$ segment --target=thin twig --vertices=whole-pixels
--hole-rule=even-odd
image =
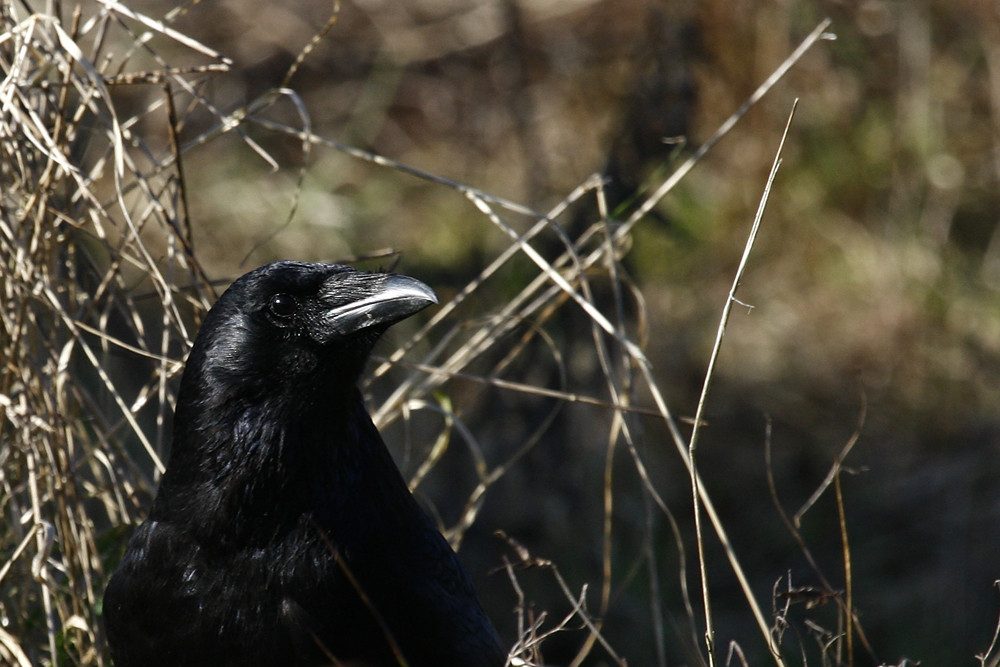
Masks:
[[[838,523],[840,531],[845,582],[845,601],[846,611],[844,615],[847,659],[848,667],[853,667],[854,661],[854,642],[853,619],[854,618],[852,565],[844,505],[840,470],[835,477],[835,497],[838,514]]]
[[[697,444],[710,385],[733,304],[758,232],[773,181],[781,162],[781,154],[798,104],[796,99],[790,111],[746,244],[721,316],[714,345],[709,360],[695,415],[694,423],[688,446],[696,535],[706,629],[705,639],[708,652],[709,665],[715,665],[714,649],[714,626],[712,617],[705,559],[704,537],[701,524],[701,493],[696,461]],[[768,642],[771,652],[780,662],[779,653],[767,628],[766,622],[757,608],[758,623]],[[748,587],[744,592],[750,600],[754,598]]]

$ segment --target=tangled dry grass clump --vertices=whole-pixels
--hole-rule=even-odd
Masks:
[[[121,546],[124,528],[134,524],[163,464],[172,388],[194,319],[211,301],[212,290],[191,251],[183,206],[183,181],[176,164],[179,146],[153,146],[135,129],[142,116],[119,118],[111,90],[143,49],[143,36],[122,25],[127,20],[140,29],[124,8],[83,16],[83,6],[55,6],[73,13],[65,16],[27,13],[5,2],[2,19],[3,113],[0,134],[3,191],[0,224],[2,314],[0,329],[4,362],[0,379],[3,479],[2,491],[4,564],[0,574],[4,628],[0,630],[0,650],[10,664],[103,664],[98,616],[107,567]]]
[[[510,664],[540,664],[550,638],[569,629],[576,631],[573,665],[594,657],[624,665],[623,650],[606,639],[605,616],[626,583],[646,572],[649,624],[660,663],[670,632],[686,635],[693,661],[740,663],[741,648],[713,644],[710,573],[700,549],[713,532],[722,542],[762,644],[780,666],[797,649],[789,609],[792,603],[834,601],[833,630],[804,630],[820,647],[823,664],[851,664],[856,645],[865,644],[848,591],[798,587],[789,579],[774,596],[774,609],[758,602],[694,464],[698,428],[688,429],[671,414],[646,355],[643,295],[623,265],[633,229],[798,58],[826,33],[822,23],[737,113],[622,220],[612,220],[604,205],[602,181],[590,179],[545,213],[339,143],[313,132],[307,106],[292,87],[281,85],[237,108],[217,108],[208,84],[232,64],[224,55],[170,27],[187,6],[153,18],[112,0],[93,3],[51,2],[52,14],[32,12],[28,3],[3,3],[0,42],[0,259],[0,513],[0,661],[9,664],[107,665],[100,622],[101,592],[131,530],[141,519],[165,463],[176,380],[189,344],[218,287],[199,258],[183,164],[190,153],[211,151],[219,139],[235,137],[256,157],[302,184],[312,151],[331,150],[449,189],[472,204],[480,222],[502,231],[508,242],[473,279],[454,291],[405,343],[382,357],[365,389],[378,400],[373,412],[379,426],[420,423],[427,448],[414,447],[410,486],[418,488],[459,448],[465,484],[459,510],[442,528],[457,547],[472,528],[491,490],[536,447],[560,407],[570,404],[597,408],[607,443],[601,554],[603,578],[592,582],[569,581],[552,562],[532,555],[512,534],[506,559],[518,635]],[[459,386],[489,388],[550,401],[519,445],[501,454],[479,446],[475,427],[465,422]],[[635,432],[639,416],[664,424],[679,461],[691,472],[693,514],[686,520],[674,515],[651,478]],[[664,548],[648,532],[637,554],[619,555],[613,543],[617,518],[614,461],[622,449],[640,484],[645,521],[670,525],[677,544]],[[580,389],[566,380],[571,364],[550,329],[568,312],[583,313],[594,380]],[[520,578],[530,568],[550,572],[570,610],[558,620],[532,605],[532,591]],[[659,550],[678,554],[681,598],[676,604],[660,600]],[[510,298],[493,309],[476,302],[484,286],[512,279],[519,279]],[[570,237],[557,225],[583,200],[595,205],[593,219]],[[293,142],[299,152],[293,168],[264,148],[262,134]],[[549,384],[510,375],[510,369],[540,360],[556,379]],[[677,522],[694,523],[699,555],[686,555]],[[131,86],[156,91],[123,115],[121,99]],[[285,83],[336,19],[336,12],[286,72]],[[296,126],[268,114],[277,104],[292,108]],[[840,491],[838,460],[820,491]],[[685,610],[670,631],[665,603]],[[298,204],[298,188],[286,211],[291,220]],[[788,526],[807,552],[794,520]],[[736,280],[725,311],[736,302]],[[844,531],[845,566],[851,561]],[[689,577],[699,592],[688,595]]]

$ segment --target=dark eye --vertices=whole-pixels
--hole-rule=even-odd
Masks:
[[[294,298],[287,294],[279,293],[271,297],[269,304],[270,311],[276,316],[282,318],[286,318],[294,314],[296,307],[296,302]]]

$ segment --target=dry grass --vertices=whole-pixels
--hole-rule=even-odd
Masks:
[[[646,300],[622,263],[632,243],[631,232],[733,125],[824,33],[823,23],[711,140],[649,193],[627,220],[609,217],[600,179],[587,180],[546,213],[316,135],[306,104],[295,90],[283,85],[235,109],[216,108],[206,85],[231,66],[225,57],[170,27],[185,9],[150,18],[110,0],[94,4],[55,3],[56,15],[33,14],[22,4],[5,4],[0,49],[0,152],[3,191],[0,203],[0,340],[4,362],[0,376],[0,510],[0,660],[12,664],[108,665],[99,618],[103,584],[153,492],[166,455],[176,378],[200,317],[213,301],[217,287],[200,261],[187,205],[192,184],[185,179],[184,157],[232,136],[297,184],[285,214],[294,218],[312,152],[333,150],[451,191],[471,202],[479,224],[494,227],[507,241],[472,280],[450,294],[401,347],[379,358],[368,385],[378,426],[401,429],[432,446],[412,448],[411,487],[420,490],[458,449],[465,480],[457,514],[442,527],[456,548],[462,544],[493,490],[536,448],[544,448],[546,428],[568,404],[595,409],[605,445],[599,580],[572,583],[552,561],[534,555],[511,535],[504,564],[514,595],[518,638],[510,664],[540,665],[549,639],[572,628],[576,636],[574,666],[595,659],[623,665],[626,650],[605,637],[605,619],[628,583],[645,574],[655,654],[665,664],[666,644],[674,634],[687,637],[691,663],[740,665],[745,650],[737,644],[718,645],[709,598],[716,576],[703,552],[716,544],[701,521],[720,539],[760,638],[778,666],[819,654],[818,664],[854,665],[854,644],[867,644],[851,599],[850,553],[840,480],[843,455],[816,495],[834,492],[841,519],[845,592],[837,590],[814,564],[823,588],[800,586],[789,576],[776,584],[769,615],[754,593],[694,460],[698,426],[687,436],[668,406],[648,354]],[[499,453],[479,444],[476,424],[468,422],[481,387],[538,402],[545,407],[516,447]],[[641,420],[657,421],[690,473],[693,511],[682,515],[669,507],[649,470]],[[672,545],[655,544],[653,529],[646,530],[638,553],[621,555],[615,545],[621,499],[615,467],[626,460],[641,485],[642,521],[670,526]],[[593,371],[584,387],[576,386],[561,327],[580,312]],[[550,574],[570,610],[558,618],[535,608],[525,573],[531,569]],[[664,600],[660,562],[667,551],[677,555],[680,598]],[[298,148],[295,169],[265,148],[260,136],[289,138]],[[698,592],[692,600],[687,583],[695,576],[681,526],[696,525]],[[592,222],[569,237],[560,225],[584,203],[593,206]],[[832,621],[794,613],[793,606],[814,607],[833,600]],[[810,553],[797,515],[791,520],[778,510],[804,554]],[[741,273],[722,309],[715,359]],[[295,125],[268,115],[279,104],[299,122]],[[552,383],[511,369],[537,365]],[[288,71],[286,84],[315,45],[312,41]],[[506,290],[506,300],[492,308],[483,301]],[[122,116],[123,99],[144,101]],[[336,10],[315,38],[322,38],[336,19]],[[709,363],[703,398],[713,375]],[[189,124],[199,129],[183,142]]]
[[[0,640],[4,659],[17,664],[106,664],[98,618],[107,564],[117,557],[127,528],[138,521],[163,463],[173,388],[196,316],[211,303],[213,293],[192,252],[176,144],[154,145],[139,131],[139,124],[158,109],[120,119],[111,89],[125,72],[163,82],[163,105],[179,75],[163,76],[133,69],[135,62],[157,59],[140,32],[146,30],[126,8],[113,5],[87,17],[81,5],[56,5],[66,16],[32,14],[13,4],[4,4],[2,44],[2,217],[0,221],[2,313],[0,327],[4,363],[0,380],[3,475],[2,495],[4,564],[0,576],[4,624]]]

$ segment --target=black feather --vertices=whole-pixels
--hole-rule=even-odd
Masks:
[[[424,284],[404,276],[362,272],[336,265],[279,262],[254,270],[232,284],[206,317],[188,359],[179,390],[170,460],[147,520],[137,529],[105,592],[104,613],[111,654],[117,667],[173,665],[322,665],[501,666],[506,654],[455,554],[413,498],[366,411],[356,384],[375,342],[390,325],[437,301]]]

